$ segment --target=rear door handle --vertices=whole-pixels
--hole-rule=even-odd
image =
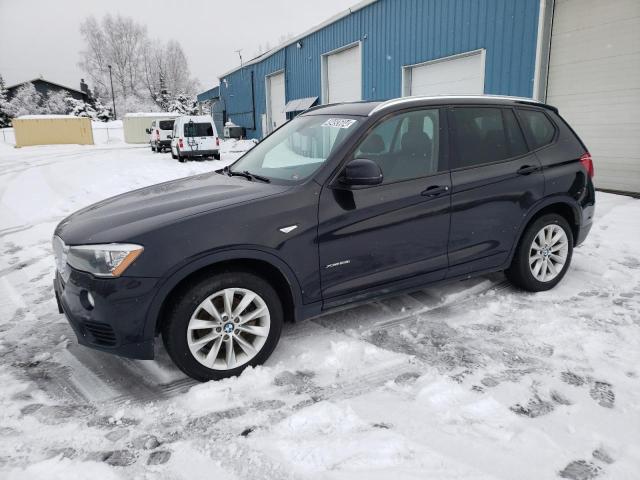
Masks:
[[[539,167],[535,166],[526,165],[521,167],[516,172],[520,175],[527,175],[535,172],[539,170]]]
[[[429,187],[423,191],[421,193],[422,196],[433,197],[440,195],[449,191],[449,186],[447,185],[442,186],[436,185],[434,185]]]

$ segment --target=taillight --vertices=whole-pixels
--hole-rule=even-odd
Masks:
[[[592,178],[594,177],[594,168],[592,159],[591,154],[587,152],[580,157],[580,162],[586,170],[589,177]]]
[[[220,145],[219,138],[220,137],[216,137],[216,146],[219,146]]]
[[[156,135],[159,136],[160,135],[159,130],[156,130]]]
[[[181,138],[179,138],[179,146],[180,148],[184,148],[183,141],[183,139]]]

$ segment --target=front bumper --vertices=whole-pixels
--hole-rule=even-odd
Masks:
[[[59,310],[65,314],[80,344],[99,350],[131,358],[142,359],[152,359],[154,355],[154,338],[145,336],[145,322],[148,310],[156,291],[158,279],[125,277],[102,279],[94,277],[89,274],[72,269],[66,284],[57,272],[53,283]],[[87,291],[93,296],[95,305],[92,309],[87,300]]]

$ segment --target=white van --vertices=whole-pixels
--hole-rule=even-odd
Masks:
[[[173,158],[183,162],[190,157],[212,157],[216,159],[220,159],[219,148],[219,139],[217,130],[211,116],[205,115],[200,116],[182,116],[175,119],[171,141],[171,153]]]
[[[174,119],[165,119],[153,120],[150,128],[146,129],[146,131],[150,136],[149,142],[151,146],[151,150],[155,152],[161,152],[166,148],[170,148],[171,139],[174,123]]]

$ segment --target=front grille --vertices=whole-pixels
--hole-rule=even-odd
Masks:
[[[116,337],[115,333],[110,325],[104,323],[98,322],[87,321],[83,323],[86,331],[92,338],[93,343],[102,346],[116,346]]]

